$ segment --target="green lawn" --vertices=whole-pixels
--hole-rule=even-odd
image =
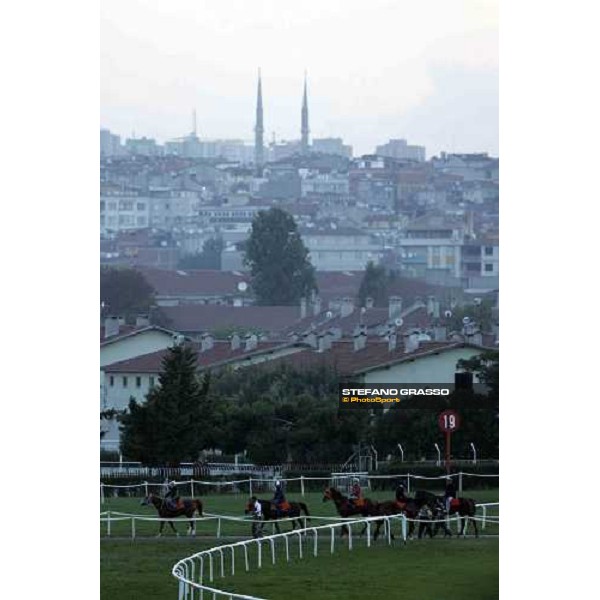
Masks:
[[[215,587],[274,599],[327,598],[349,600],[368,596],[370,600],[401,598],[420,600],[484,600],[498,597],[498,538],[413,540],[404,545],[398,540],[391,548],[382,540],[368,550],[364,540],[356,539],[352,552],[341,546],[332,556],[329,552],[328,541],[320,537],[318,558],[312,556],[312,539],[307,539],[304,560],[297,559],[297,548],[293,550],[291,563],[286,564],[282,545],[278,546],[276,565],[272,567],[270,553],[265,545],[263,552],[263,569],[256,569],[256,549],[250,551],[252,570],[248,573],[243,572],[243,555],[240,550],[236,556],[236,575],[216,580]],[[165,529],[165,537],[155,539],[158,523],[136,521],[136,540],[114,538],[131,536],[131,519],[111,525],[111,538],[106,538],[106,523],[101,523],[101,592],[104,600],[145,600],[177,598],[177,583],[171,574],[172,567],[178,560],[203,550],[231,540],[215,540],[216,522],[198,523],[198,538],[175,537]],[[203,496],[204,512],[241,517],[247,499],[245,495],[223,494]],[[140,498],[113,498],[106,500],[100,509],[155,517],[154,508],[140,506]],[[321,493],[309,493],[304,497],[290,495],[290,500],[304,500],[313,515],[335,516],[335,507],[329,502],[323,503]],[[222,523],[221,535],[249,535],[250,523]],[[498,489],[464,493],[480,503],[498,501]],[[393,492],[368,493],[373,499],[391,499]],[[488,524],[484,534],[498,534],[498,525]],[[185,532],[185,523],[179,520],[177,526],[181,534]],[[312,525],[323,525],[324,521],[313,520]],[[283,531],[290,529],[289,524],[283,524]],[[487,514],[498,514],[497,509]]]

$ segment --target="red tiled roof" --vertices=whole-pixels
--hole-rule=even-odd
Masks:
[[[227,295],[239,293],[237,285],[241,282],[250,283],[250,278],[248,274],[227,271],[205,270],[169,270],[150,268],[139,268],[139,270],[158,295],[164,296],[199,295]]]
[[[168,320],[171,327],[182,332],[194,332],[211,331],[232,326],[253,329],[259,329],[266,332],[277,332],[291,326],[300,320],[300,306],[248,306],[236,307],[220,305],[205,305],[189,304],[170,307],[162,307],[161,310]]]
[[[199,369],[215,366],[224,362],[258,355],[270,352],[277,348],[291,346],[289,342],[276,341],[264,342],[259,342],[254,350],[246,352],[242,346],[236,350],[231,350],[231,342],[215,340],[213,348],[200,353],[199,344],[192,344],[198,352],[197,364]],[[162,361],[169,351],[165,349],[103,366],[103,370],[108,373],[160,373],[162,369]]]

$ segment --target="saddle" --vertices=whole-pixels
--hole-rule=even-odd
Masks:
[[[173,511],[182,509],[185,507],[184,502],[181,498],[180,498],[176,500],[172,499],[167,500],[166,507],[168,510],[172,510]]]
[[[450,503],[450,508],[457,509],[459,508],[460,504],[460,499],[458,498],[453,498]]]
[[[278,507],[280,511],[287,512],[291,509],[291,504],[287,501],[283,501],[285,502],[280,503]]]
[[[404,510],[406,506],[406,502],[403,502],[399,500],[396,500],[395,503],[396,507],[400,510]]]
[[[351,502],[354,506],[358,508],[363,508],[361,507],[365,506],[365,499],[363,498],[355,498],[357,499],[352,499]]]

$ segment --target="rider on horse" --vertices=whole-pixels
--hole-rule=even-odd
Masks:
[[[277,513],[277,516],[281,516],[283,509],[282,505],[286,502],[286,500],[281,481],[277,480],[275,486],[275,490],[273,498],[273,502],[275,505],[275,509]]]
[[[358,477],[354,477],[352,485],[350,491],[349,499],[351,503],[355,506],[361,504],[362,500],[362,492],[359,481]]]
[[[445,508],[447,513],[450,513],[450,509],[452,500],[456,497],[456,489],[452,478],[447,476],[446,481],[446,485],[444,497],[445,501]]]
[[[403,482],[400,482],[396,489],[395,495],[397,503],[405,503],[408,499],[405,494],[405,488]]]
[[[176,507],[179,500],[179,496],[177,492],[176,483],[175,481],[171,481],[167,487],[167,492],[164,499],[165,505],[166,507],[174,510]]]

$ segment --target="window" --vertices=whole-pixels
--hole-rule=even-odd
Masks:
[[[119,202],[119,209],[122,210],[129,210],[127,211],[133,210],[133,201],[129,201],[123,200]]]
[[[144,203],[137,203],[137,210],[140,211],[145,211],[146,209],[146,204]]]
[[[495,248],[487,246],[485,248],[485,255],[488,256],[492,256]]]
[[[136,376],[136,388],[140,388],[141,386],[141,378],[140,376]]]
[[[110,211],[114,211],[117,210],[117,203],[115,202],[109,202],[108,204],[108,208]]]
[[[485,272],[493,272],[493,264],[486,263],[485,266]]]
[[[100,209],[101,211],[105,211],[106,204],[105,201],[100,201]]]
[[[110,386],[113,387],[114,387],[114,376],[111,375],[110,378]]]
[[[149,383],[150,387],[153,387],[154,385],[154,378],[155,377],[151,376],[149,378]]]
[[[128,381],[126,376],[125,375],[122,379],[124,389],[125,387],[126,389],[128,385]]]

